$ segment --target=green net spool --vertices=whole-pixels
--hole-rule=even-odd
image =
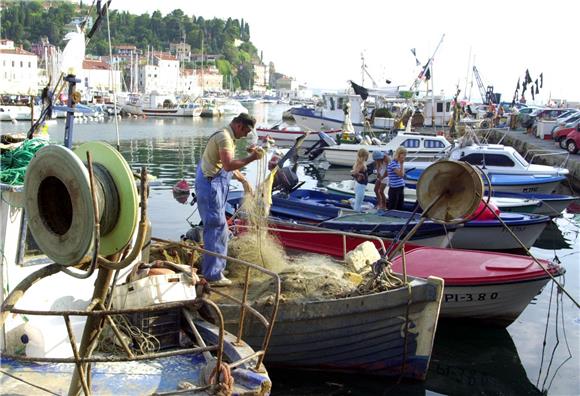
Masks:
[[[102,142],[90,142],[82,145],[73,152],[65,147],[56,145],[47,146],[38,151],[27,169],[24,185],[25,195],[25,209],[28,216],[29,229],[41,250],[50,258],[59,264],[74,265],[91,253],[94,239],[94,215],[88,170],[85,164],[87,151],[91,152],[94,167],[100,169],[95,174],[97,197],[101,222],[110,224],[101,231],[99,254],[106,256],[119,252],[128,244],[132,237],[137,223],[137,192],[131,169],[121,155],[111,146]],[[117,208],[113,215],[105,208]]]

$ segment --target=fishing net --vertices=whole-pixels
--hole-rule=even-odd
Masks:
[[[24,178],[28,165],[38,150],[49,143],[46,139],[40,138],[27,139],[19,146],[13,150],[0,154],[0,182],[11,185],[24,185]]]
[[[228,251],[229,256],[253,263],[275,272],[280,276],[282,284],[282,300],[322,300],[350,293],[357,285],[345,278],[346,268],[328,256],[309,254],[287,254],[278,238],[270,233],[268,227],[268,219],[271,203],[272,183],[277,169],[276,168],[256,186],[255,193],[251,194],[246,193],[240,209],[244,216],[247,227],[229,242]],[[251,279],[255,286],[254,290],[250,292],[251,298],[264,301],[273,298],[271,279],[263,277],[255,270],[251,275]],[[245,275],[245,268],[229,261],[227,268],[229,272],[228,277],[235,279]],[[258,174],[264,164],[258,164]]]

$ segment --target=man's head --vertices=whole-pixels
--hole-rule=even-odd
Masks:
[[[246,113],[241,113],[233,119],[231,123],[232,130],[234,131],[236,138],[246,137],[253,129],[255,127],[256,121],[254,117]]]

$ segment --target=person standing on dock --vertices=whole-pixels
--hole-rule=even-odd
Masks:
[[[399,146],[395,152],[394,158],[390,163],[387,168],[388,182],[389,186],[388,195],[387,206],[389,210],[402,210],[404,202],[404,187],[405,183],[404,178],[405,174],[404,167],[404,161],[406,157],[407,151],[406,147]]]
[[[366,163],[369,158],[369,152],[364,148],[360,148],[357,153],[357,158],[355,163],[351,171],[352,176],[355,181],[355,186],[354,190],[355,194],[355,198],[353,208],[356,211],[361,211],[363,202],[365,197],[366,187],[368,183],[368,171]]]
[[[246,192],[251,191],[248,182],[239,170],[243,167],[263,156],[263,151],[259,149],[250,147],[251,155],[241,159],[234,159],[235,143],[240,139],[248,136],[255,126],[255,118],[245,113],[241,113],[233,119],[229,125],[210,136],[201,159],[197,167],[195,185],[198,207],[203,226],[203,243],[206,250],[223,255],[227,254],[228,233],[225,212],[225,205],[232,175],[242,183]],[[201,271],[204,277],[214,286],[229,286],[232,282],[223,275],[226,264],[225,259],[206,254],[202,257]]]

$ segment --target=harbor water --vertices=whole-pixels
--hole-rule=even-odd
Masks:
[[[548,283],[517,320],[506,329],[492,328],[477,324],[440,322],[427,380],[423,383],[398,383],[379,378],[331,373],[314,373],[271,369],[274,395],[380,395],[384,394],[405,395],[576,395],[580,394],[580,311],[554,284]],[[175,200],[171,187],[184,177],[192,187],[196,167],[209,136],[231,120],[232,116],[216,119],[189,118],[145,119],[122,119],[118,121],[119,150],[136,172],[144,165],[157,180],[151,187],[149,211],[154,236],[176,240],[199,220],[189,200]],[[560,281],[576,300],[580,300],[580,214],[570,210],[552,221],[531,250],[537,257],[561,262],[567,271]],[[102,140],[117,146],[117,129],[114,120],[75,123],[73,133],[75,145],[90,140]],[[349,169],[336,169],[324,164],[303,163],[299,168],[299,177],[306,187],[323,186],[329,182],[348,178]],[[252,104],[249,110],[263,127],[279,121],[287,106],[267,104]],[[57,143],[63,143],[64,120],[59,120],[49,127],[50,141]],[[14,123],[0,123],[0,133],[26,132],[28,124],[24,122]],[[250,181],[255,180],[255,167],[249,166],[246,172]]]

